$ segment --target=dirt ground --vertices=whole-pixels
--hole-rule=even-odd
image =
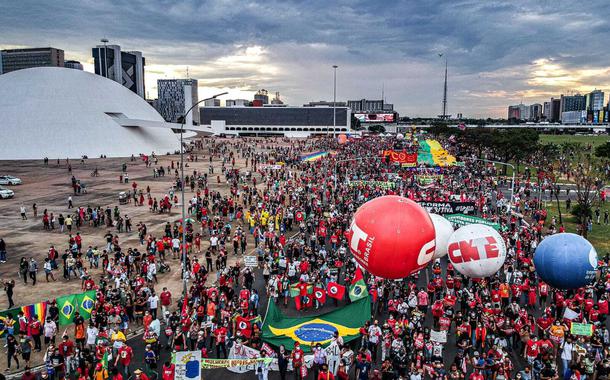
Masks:
[[[128,158],[87,159],[83,164],[80,160],[70,160],[72,172],[68,171],[66,160],[51,160],[46,167],[42,161],[0,161],[0,173],[12,175],[22,179],[24,184],[10,187],[15,193],[15,198],[0,200],[0,236],[5,240],[7,247],[7,262],[0,265],[0,279],[14,279],[16,283],[14,298],[16,306],[22,306],[81,291],[81,281],[74,279],[67,281],[63,279],[61,268],[54,272],[57,282],[47,282],[42,267],[51,244],[61,253],[68,247],[68,231],[60,232],[57,225],[55,230],[44,231],[41,217],[44,209],[58,217],[61,212],[64,216],[72,210],[68,210],[68,197],[72,196],[74,207],[100,206],[113,208],[118,204],[122,216],[128,215],[132,222],[132,233],[119,233],[114,227],[111,232],[119,234],[121,247],[139,247],[136,223],[143,222],[154,236],[161,236],[166,222],[174,222],[180,219],[181,205],[172,208],[171,214],[151,213],[146,203],[141,208],[133,204],[119,205],[118,192],[130,190],[133,181],[137,182],[139,190],[150,186],[152,196],[159,199],[167,194],[175,179],[174,170],[166,171],[173,161],[176,169],[180,159],[179,155],[159,156],[157,167],[163,165],[166,169],[165,177],[153,178],[153,166],[147,168],[144,162],[138,158],[133,162]],[[34,287],[29,280],[26,286],[19,277],[18,270],[19,262],[22,257],[34,257],[39,264],[38,281]],[[89,246],[105,247],[104,235],[109,231],[106,227],[82,226],[79,231],[83,239],[83,249]],[[166,285],[176,296],[181,290],[179,261],[170,261],[171,273],[159,275],[159,289]],[[195,152],[199,160],[185,165],[185,175],[191,174],[195,168],[199,172],[207,172],[210,165],[207,149]],[[71,185],[72,174],[87,186],[87,194],[74,195]],[[119,183],[122,163],[127,163],[128,183]],[[210,182],[211,190],[229,191],[226,183],[217,184],[215,180]],[[214,174],[220,173],[223,160],[216,157],[211,164],[214,168]],[[26,206],[28,220],[22,220],[20,214],[20,205]],[[4,295],[0,300],[0,310],[8,308],[8,300]],[[99,279],[101,268],[90,271],[94,279]],[[235,168],[245,168],[245,160],[237,159]],[[34,219],[32,207],[35,202],[38,208],[38,217]],[[90,173],[97,167],[100,175],[93,178]],[[186,192],[186,200],[193,196],[189,187]],[[204,239],[203,248],[208,243]],[[77,233],[74,227],[72,233]]]

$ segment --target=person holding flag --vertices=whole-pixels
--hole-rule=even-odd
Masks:
[[[363,275],[359,267],[357,267],[349,289],[349,297],[351,302],[354,302],[358,300],[366,297],[369,295]]]

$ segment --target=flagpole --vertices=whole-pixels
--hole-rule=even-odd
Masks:
[[[268,313],[269,307],[271,302],[273,302],[270,298],[267,303],[267,306],[265,314],[265,318],[263,320],[262,325],[264,326]]]

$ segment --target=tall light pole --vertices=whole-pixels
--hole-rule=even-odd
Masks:
[[[105,71],[103,77],[104,75],[107,79],[108,78],[107,65],[107,44],[109,41],[108,39],[104,38],[103,37],[100,41],[104,44],[104,63]],[[100,66],[100,70],[101,72],[101,68]]]
[[[182,118],[180,130],[180,160],[181,174],[180,178],[181,184],[181,197],[182,207],[181,211],[182,217],[182,251],[181,249],[182,257],[182,261],[183,297],[186,297],[187,291],[187,277],[186,244],[186,222],[185,199],[184,161],[184,149],[183,140],[184,124],[189,113],[191,113],[193,109],[201,103],[218,97],[226,94],[229,92],[222,92],[224,93],[217,94],[211,97],[198,101],[189,108]]]
[[[334,84],[333,89],[333,134],[335,133],[336,127],[336,77],[338,65],[333,65],[333,71],[334,69],[333,76],[334,80],[333,81]]]

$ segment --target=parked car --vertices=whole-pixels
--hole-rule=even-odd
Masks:
[[[8,199],[14,197],[14,191],[1,186],[0,187],[0,199]]]
[[[22,184],[22,180],[19,178],[13,176],[7,175],[5,176],[0,176],[0,185],[17,185]]]

